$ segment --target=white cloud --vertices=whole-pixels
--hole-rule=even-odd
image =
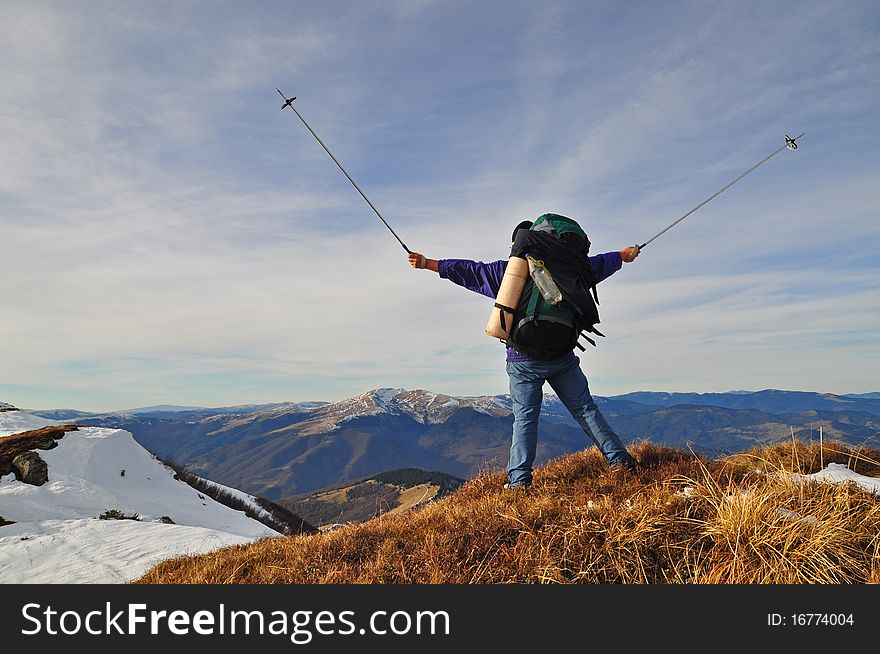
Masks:
[[[409,246],[432,257],[506,258],[512,226],[546,211],[564,212],[585,222],[597,254],[648,238],[775,147],[786,130],[807,130],[802,149],[778,157],[650,246],[637,262],[599,288],[609,338],[583,360],[599,395],[636,389],[652,382],[667,390],[701,390],[811,383],[814,390],[871,391],[876,353],[865,338],[877,329],[875,247],[877,239],[873,121],[877,102],[870,4],[855,3],[836,13],[812,4],[777,30],[766,7],[756,23],[745,8],[700,8],[688,25],[652,6],[609,15],[573,2],[519,9],[487,24],[500,5],[464,20],[460,6],[404,2],[386,10],[352,5],[346,16],[300,6],[246,13],[233,5],[163,5],[168,14],[143,5],[91,5],[90,10],[46,3],[10,5],[0,28],[0,78],[8,97],[0,111],[0,273],[4,288],[0,337],[1,383],[50,387],[129,390],[143,402],[206,403],[337,398],[375,386],[418,386],[471,395],[504,391],[503,349],[483,333],[491,302],[406,265],[404,252],[292,114],[282,113],[274,85],[298,96],[305,116]],[[647,12],[656,29],[642,29]],[[730,329],[744,315],[749,327]]]

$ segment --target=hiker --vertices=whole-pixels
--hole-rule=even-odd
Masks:
[[[536,454],[539,418],[542,402],[544,382],[548,382],[582,429],[596,443],[612,470],[635,469],[637,463],[601,413],[590,393],[587,379],[581,368],[573,347],[565,354],[553,360],[538,360],[522,354],[512,347],[508,347],[506,361],[514,419],[512,439],[507,470],[506,489],[528,488],[532,482],[532,467]],[[420,253],[408,253],[408,261],[413,268],[430,270],[460,286],[494,299],[499,291],[508,261],[501,260],[488,263],[459,259],[428,259]],[[596,276],[597,283],[619,270],[624,262],[633,262],[639,253],[637,245],[620,250],[588,257]],[[516,241],[517,231],[533,226],[533,221],[523,221],[514,229],[512,241]]]

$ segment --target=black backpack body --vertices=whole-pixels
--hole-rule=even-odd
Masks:
[[[531,276],[527,280],[518,304],[513,311],[514,317],[506,345],[531,358],[541,360],[554,360],[567,354],[575,348],[586,349],[578,342],[581,336],[595,346],[595,341],[583,332],[603,336],[594,326],[600,322],[595,294],[596,276],[588,259],[590,243],[586,234],[575,220],[555,214],[544,214],[535,221],[530,229],[518,230],[511,251],[511,256],[530,257],[546,268],[562,294],[562,301],[553,305],[544,298]]]

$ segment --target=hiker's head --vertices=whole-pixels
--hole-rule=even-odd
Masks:
[[[518,224],[514,230],[512,236],[512,243],[516,238],[517,232],[522,229],[526,229],[527,230],[531,228],[534,222],[526,220]]]

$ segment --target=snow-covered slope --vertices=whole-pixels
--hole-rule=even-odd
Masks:
[[[261,523],[215,501],[173,477],[175,473],[138,445],[128,431],[90,427],[67,432],[52,450],[35,450],[48,466],[49,481],[39,487],[18,481],[13,473],[0,478],[0,516],[10,524],[0,527],[0,583],[114,583],[132,580],[163,559],[182,554],[193,554],[278,534]],[[0,439],[8,435],[61,423],[17,411],[0,412]],[[138,514],[139,520],[100,520],[98,516],[113,508],[127,515]]]
[[[65,424],[60,422],[40,417],[20,411],[15,411],[8,411],[0,413],[0,437],[6,436],[12,434],[35,429],[51,425]]]

